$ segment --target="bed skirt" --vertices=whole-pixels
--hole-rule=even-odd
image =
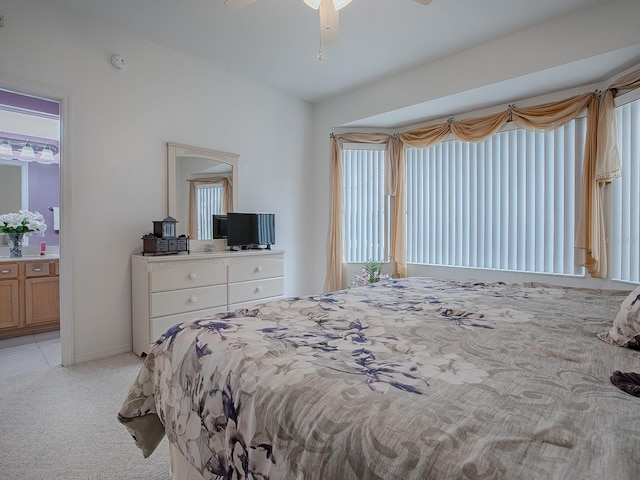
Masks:
[[[200,474],[187,460],[182,454],[177,447],[170,443],[171,476],[171,480],[205,480]]]

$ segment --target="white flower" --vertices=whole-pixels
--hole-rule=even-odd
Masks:
[[[32,212],[25,210],[20,210],[19,213],[12,213],[0,215],[0,233],[36,233],[41,236],[43,236],[47,228],[44,218],[39,212]]]

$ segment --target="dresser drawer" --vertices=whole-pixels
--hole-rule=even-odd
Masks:
[[[284,274],[284,263],[282,259],[264,259],[257,257],[255,259],[251,258],[237,263],[231,263],[229,266],[229,282],[238,282],[255,280],[273,277],[282,277]]]
[[[25,276],[30,277],[49,276],[50,272],[49,271],[49,262],[27,262],[25,265]]]
[[[226,266],[221,264],[197,263],[183,263],[178,265],[173,265],[151,271],[149,280],[151,292],[161,292],[179,289],[226,284]]]
[[[0,263],[0,280],[4,279],[17,278],[18,276],[18,263]]]
[[[213,286],[154,293],[150,294],[150,317],[157,317],[177,314],[210,308],[226,305],[226,285]]]
[[[230,284],[229,285],[229,305],[246,302],[251,302],[266,298],[280,296],[283,294],[283,277]]]
[[[244,252],[219,251],[208,253],[195,252],[191,255],[159,256],[131,255],[132,289],[132,345],[134,353],[138,355],[148,354],[153,344],[160,336],[174,325],[233,309],[253,305],[283,296],[284,290],[284,252],[277,250],[252,250]],[[5,282],[18,282],[24,271],[20,262],[15,262],[18,266],[18,277]]]
[[[185,313],[184,314],[174,315],[156,318],[152,318],[150,321],[150,339],[149,343],[153,343],[166,331],[173,326],[191,320],[217,313],[226,312],[226,304],[225,306]]]

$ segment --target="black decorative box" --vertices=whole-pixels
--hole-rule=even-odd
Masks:
[[[150,233],[142,237],[143,243],[143,250],[142,254],[162,255],[175,254],[182,252],[186,252],[190,255],[189,242],[189,237],[185,235],[175,236],[177,220],[171,217],[168,217],[161,221],[153,221],[154,229],[154,233]]]

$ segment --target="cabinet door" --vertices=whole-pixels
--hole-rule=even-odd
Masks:
[[[59,322],[59,277],[44,277],[42,278],[32,278],[25,280],[25,316],[26,324],[30,325],[46,323]]]
[[[19,311],[18,304],[19,300],[18,291],[18,279],[14,280],[0,280],[0,307],[0,329],[4,328],[15,327],[19,326]]]

